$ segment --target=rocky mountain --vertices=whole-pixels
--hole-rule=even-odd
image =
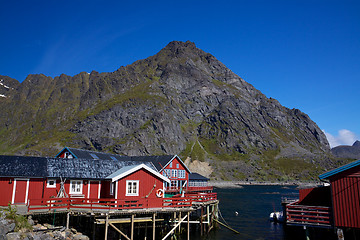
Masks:
[[[9,98],[13,95],[14,91],[19,85],[20,83],[15,79],[11,78],[7,76],[0,75],[0,101],[4,100],[5,98]]]
[[[357,159],[356,160],[360,159],[360,141],[355,141],[353,145],[352,146],[348,146],[344,145],[335,147],[331,149],[332,154],[339,158]]]
[[[319,173],[336,165],[331,158],[329,145],[325,136],[316,124],[304,113],[297,109],[289,109],[282,106],[277,100],[267,97],[258,90],[235,74],[213,56],[197,48],[193,42],[175,42],[170,43],[157,54],[148,58],[120,68],[114,72],[99,73],[95,71],[90,73],[83,72],[71,77],[64,74],[58,77],[52,78],[41,74],[29,76],[14,88],[14,93],[0,102],[2,112],[0,116],[0,152],[34,155],[53,155],[64,146],[69,146],[130,155],[178,154],[196,169],[207,169],[205,173],[213,178],[230,180],[251,177],[260,180],[312,179]]]

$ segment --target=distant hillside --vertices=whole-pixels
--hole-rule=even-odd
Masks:
[[[355,143],[351,146],[338,146],[331,149],[332,154],[337,157],[340,158],[357,159],[357,160],[360,159],[360,141],[355,141]]]
[[[173,41],[155,55],[109,73],[83,72],[71,77],[64,74],[53,79],[42,74],[30,75],[20,84],[13,84],[14,92],[0,102],[2,113],[0,117],[0,152],[33,155],[53,155],[64,146],[69,146],[130,155],[177,154],[189,163],[192,168],[203,170],[214,179],[234,180],[250,177],[261,180],[314,179],[319,173],[336,166],[331,158],[329,145],[325,136],[316,124],[304,113],[297,109],[289,109],[284,107],[276,100],[265,96],[258,90],[235,74],[213,56],[197,48],[194,43]]]

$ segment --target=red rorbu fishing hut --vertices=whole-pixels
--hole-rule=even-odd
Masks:
[[[360,236],[360,160],[358,160],[327,172],[319,176],[319,179],[324,182],[324,186],[315,188],[305,189],[299,190],[299,200],[286,206],[287,222],[288,225],[295,225],[307,227],[314,227],[333,228],[337,233],[340,239],[345,234]]]

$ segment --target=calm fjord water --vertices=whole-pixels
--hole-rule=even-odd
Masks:
[[[231,227],[240,232],[240,234],[237,234],[223,227],[212,232],[208,235],[203,237],[198,236],[192,236],[191,239],[201,240],[199,239],[223,240],[246,239],[293,240],[305,238],[304,232],[298,229],[294,231],[294,229],[289,230],[281,224],[276,224],[269,221],[269,214],[274,211],[281,211],[281,197],[289,197],[294,198],[298,197],[298,191],[295,186],[261,186],[249,185],[242,188],[216,189],[220,203],[220,210],[223,217]],[[238,211],[238,215],[234,213]]]

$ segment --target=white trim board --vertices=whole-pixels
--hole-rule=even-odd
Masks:
[[[169,179],[158,172],[144,164],[140,164],[140,165],[135,166],[127,171],[116,176],[111,178],[112,182],[114,182],[141,169],[144,169],[148,171],[158,177],[165,181],[170,183],[170,181]]]

